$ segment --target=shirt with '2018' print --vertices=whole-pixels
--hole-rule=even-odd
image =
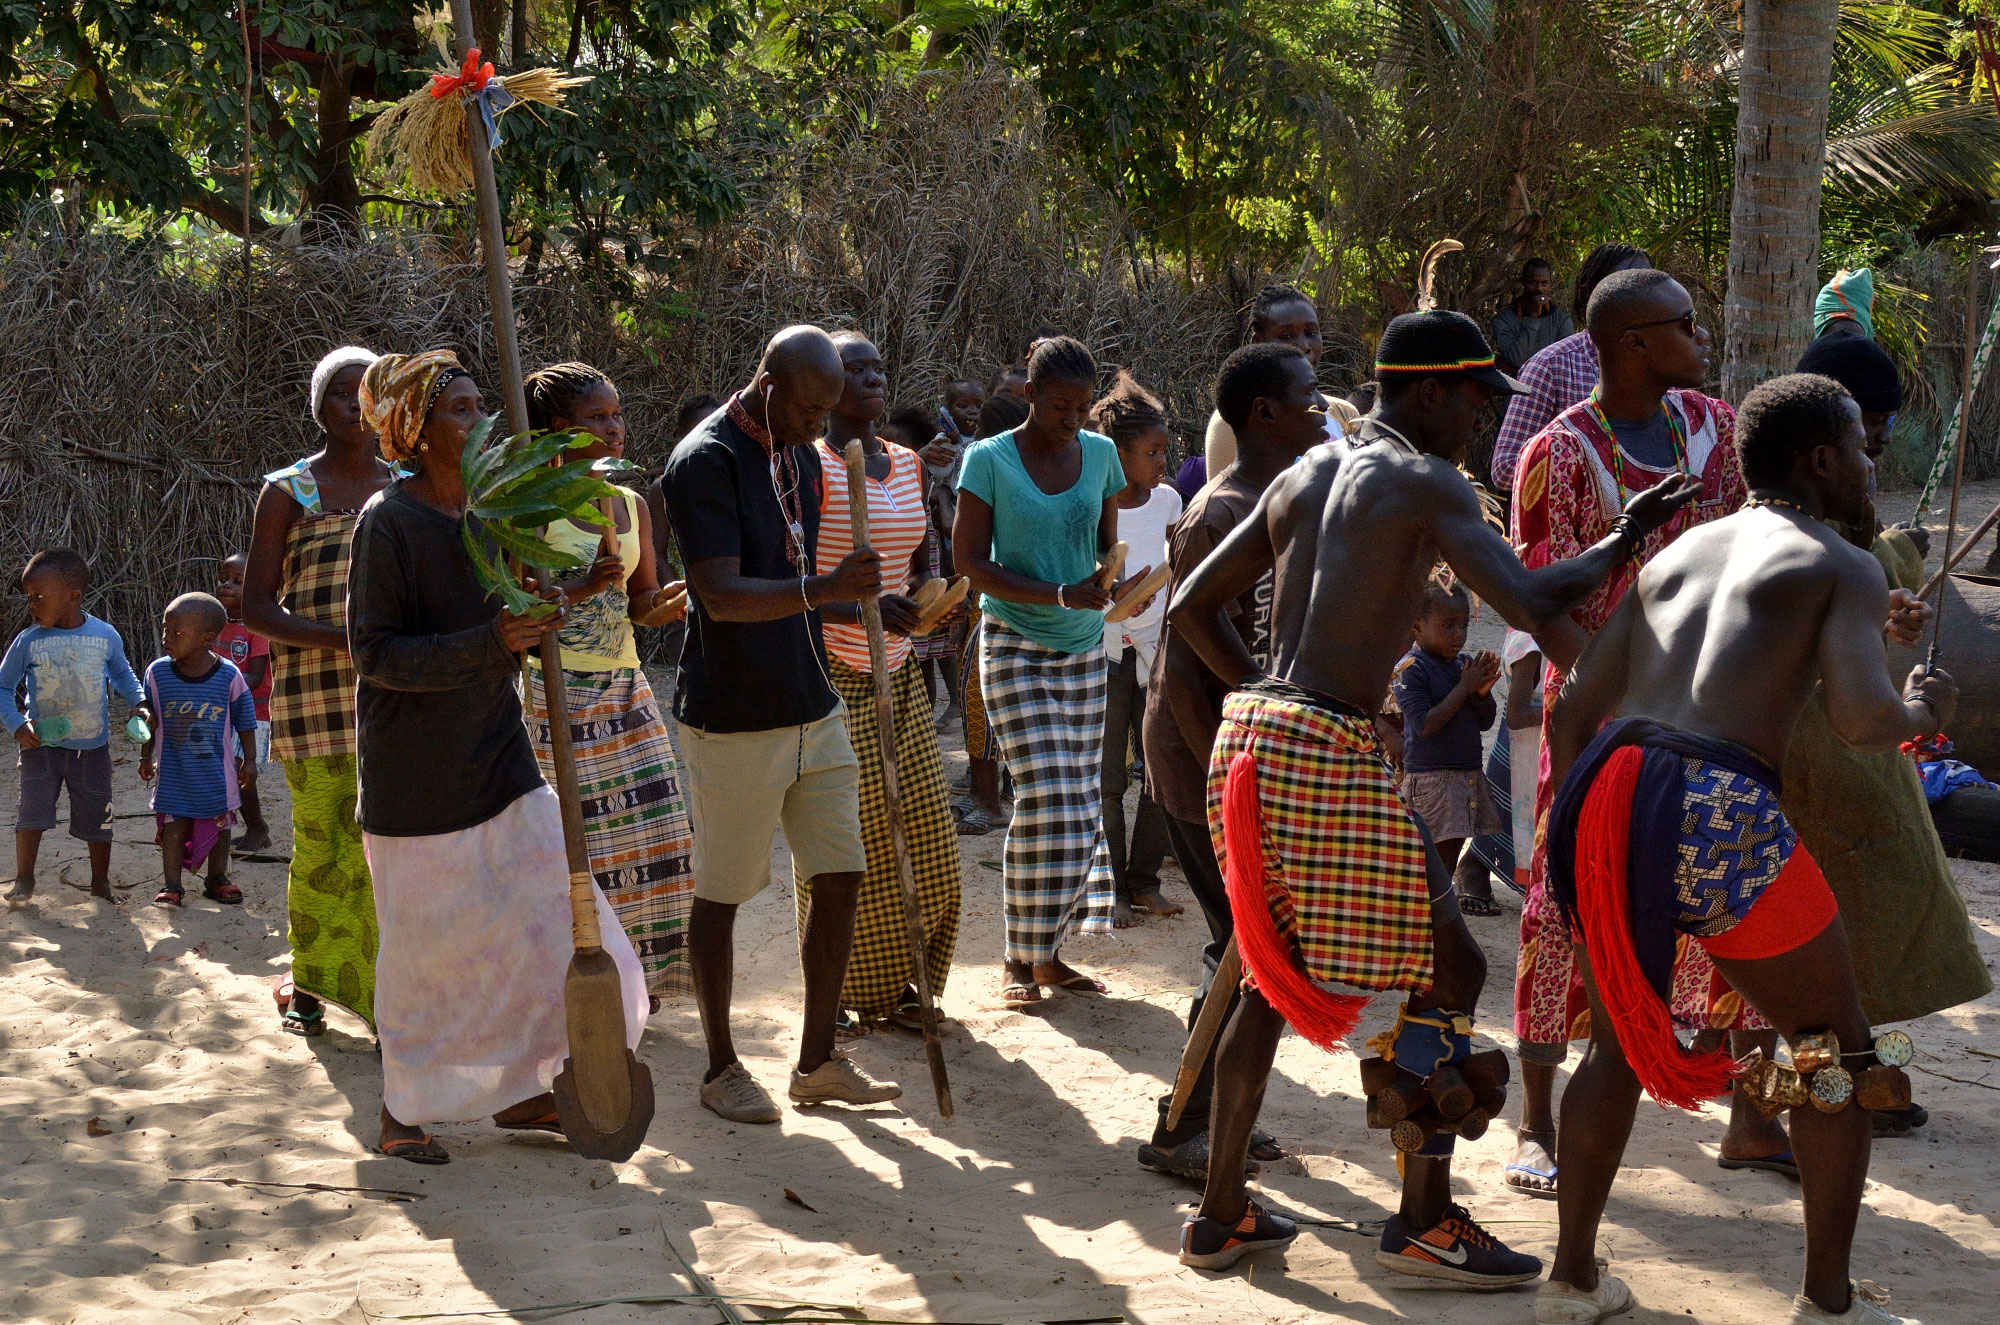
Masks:
[[[192,819],[215,818],[239,808],[240,794],[236,774],[237,749],[232,748],[231,733],[255,733],[257,722],[251,692],[242,674],[233,664],[216,657],[207,672],[195,676],[182,672],[171,658],[161,657],[147,667],[143,682],[156,719],[156,776],[151,805],[156,814]]]

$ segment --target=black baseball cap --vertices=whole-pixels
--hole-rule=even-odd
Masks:
[[[1526,393],[1526,386],[1497,368],[1495,353],[1475,322],[1464,314],[1445,309],[1404,314],[1390,321],[1377,346],[1375,372],[1378,379],[1395,374],[1445,375],[1460,372],[1505,394]]]

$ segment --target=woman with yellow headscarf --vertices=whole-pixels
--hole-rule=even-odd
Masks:
[[[384,1072],[380,1152],[424,1164],[449,1159],[421,1124],[489,1116],[502,1128],[560,1131],[549,1086],[568,1051],[562,988],[572,948],[563,833],[557,797],[542,778],[521,715],[518,653],[533,647],[559,617],[526,617],[498,608],[478,582],[462,541],[467,499],[459,467],[469,436],[484,415],[479,387],[450,351],[379,358],[363,375],[359,400],[386,458],[414,469],[367,504],[355,534],[348,600],[349,641],[357,671],[359,818],[373,878],[379,927],[376,1009]],[[596,899],[605,946],[620,970],[633,1048],[644,1024],[648,1002],[638,960],[600,892]]]

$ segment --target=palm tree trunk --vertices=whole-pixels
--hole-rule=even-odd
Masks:
[[[1760,382],[1791,370],[1810,337],[1810,308],[1816,292],[1820,202],[1832,60],[1839,0],[1744,0],[1744,29],[1725,317],[1726,351],[1722,376],[1722,395],[1734,403]]]

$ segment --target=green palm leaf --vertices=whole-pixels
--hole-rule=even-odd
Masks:
[[[461,534],[481,586],[500,598],[509,611],[542,615],[555,609],[522,587],[514,562],[544,571],[566,569],[575,557],[558,549],[541,532],[564,519],[598,527],[608,523],[595,504],[616,494],[616,490],[594,472],[591,461],[578,459],[555,463],[566,452],[585,448],[595,439],[579,433],[542,433],[495,440],[495,419],[487,418],[473,429],[460,465],[469,509]]]

